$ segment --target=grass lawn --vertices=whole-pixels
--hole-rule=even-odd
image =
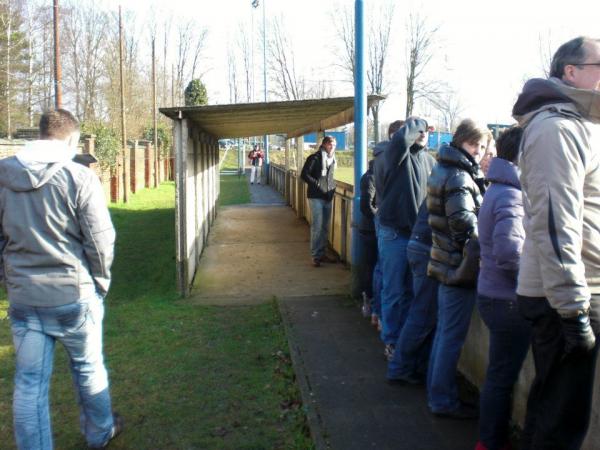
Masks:
[[[166,183],[155,190],[145,190],[131,197],[130,204],[113,206],[111,211],[118,235],[113,285],[107,299],[105,325],[105,355],[111,379],[114,408],[122,413],[126,420],[126,432],[112,443],[110,449],[312,449],[291,365],[284,330],[274,302],[252,307],[213,307],[191,306],[179,300],[175,291],[174,218],[174,184]],[[86,448],[78,429],[77,409],[65,352],[58,345],[51,391],[51,407],[56,449],[71,450]],[[9,325],[6,315],[7,303],[5,293],[0,292],[0,449],[13,449],[11,404],[14,358]],[[221,190],[224,195],[228,189],[226,183]]]
[[[335,179],[352,185],[354,184],[354,168],[352,167],[336,167],[335,170]]]
[[[221,206],[250,203],[251,199],[247,181],[245,176],[238,176],[237,174],[227,175],[220,173],[220,188],[221,188],[218,205]]]

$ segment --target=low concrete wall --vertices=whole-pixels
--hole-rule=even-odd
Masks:
[[[466,378],[480,389],[483,383],[488,362],[489,340],[488,331],[475,308],[466,340],[459,363],[459,368]],[[351,264],[351,238],[353,230],[351,224],[352,210],[353,186],[338,181],[334,201],[334,210],[329,239],[332,246],[344,262]],[[285,198],[288,203],[297,213],[299,217],[305,217],[310,224],[310,213],[306,198],[306,183],[299,181],[295,171],[286,171],[285,167],[270,163],[270,176],[271,183]],[[522,427],[524,422],[528,392],[535,373],[532,356],[530,351],[522,369],[514,391],[513,414],[513,422]],[[600,380],[600,369],[596,377],[592,414],[589,431],[583,447],[584,450],[594,450],[600,448]]]

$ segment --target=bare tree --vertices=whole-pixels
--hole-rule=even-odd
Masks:
[[[238,90],[237,69],[237,65],[236,56],[234,50],[231,45],[228,45],[227,57],[228,69],[229,98],[230,103],[238,103]]]
[[[353,11],[348,7],[342,7],[339,19],[336,23],[337,25],[337,34],[342,46],[341,57],[341,62],[337,65],[344,70],[347,76],[347,81],[354,83],[355,61],[355,31]]]
[[[0,5],[0,53],[2,53],[2,60],[0,63],[0,71],[3,75],[0,80],[2,101],[2,105],[5,111],[4,119],[6,132],[9,138],[12,136],[14,112],[20,109],[18,108],[13,112],[13,103],[20,87],[19,85],[22,80],[22,75],[27,72],[27,41],[25,35],[21,29],[23,20],[21,9],[22,5],[19,1],[13,0],[4,0]]]
[[[244,73],[244,82],[247,102],[252,102],[253,98],[253,76],[252,45],[251,40],[254,37],[248,35],[246,26],[244,24],[240,24],[238,34],[237,45],[238,43],[238,49],[243,63]]]
[[[207,30],[198,28],[197,24],[192,19],[187,22],[180,23],[177,32],[176,76],[175,85],[177,93],[176,98],[178,102],[183,103],[183,90],[187,80],[194,79],[201,53],[204,46],[207,35]],[[187,64],[191,62],[191,67]]]
[[[369,30],[369,68],[367,71],[367,76],[369,84],[369,89],[371,94],[383,94],[386,89],[385,81],[386,81],[385,71],[390,39],[391,26],[394,14],[394,5],[391,1],[383,5],[378,16],[379,20],[371,22]],[[379,132],[379,113],[380,103],[376,102],[371,108],[371,112],[373,117],[374,135],[374,142],[380,141]]]
[[[549,29],[545,37],[540,33],[538,36],[538,43],[540,63],[542,72],[547,79],[550,74],[550,68],[554,50],[552,39],[551,31]]]
[[[388,53],[391,33],[391,26],[394,15],[394,4],[391,0],[381,4],[379,12],[371,14],[372,19],[368,31],[368,46],[369,54],[368,58],[367,77],[369,88],[369,94],[384,94],[386,90]],[[341,61],[340,66],[345,70],[348,81],[354,82],[355,60],[355,30],[354,17],[351,9],[346,6],[342,10],[338,24],[337,33],[341,43]],[[379,141],[379,109],[382,103],[378,103],[370,108],[373,118],[374,141]]]
[[[303,76],[297,72],[293,46],[286,33],[283,19],[280,15],[272,21],[270,25],[270,34],[268,42],[269,60],[269,64],[272,76],[276,89],[274,92],[277,96],[287,100],[297,100],[306,98],[306,84]]]
[[[442,82],[437,80],[426,77],[426,70],[434,55],[435,40],[439,27],[428,24],[427,19],[418,12],[409,14],[407,22],[406,69],[406,95],[407,99],[406,108],[406,117],[412,115],[416,100],[423,98],[428,99],[437,98],[445,92],[446,88]]]
[[[445,131],[453,131],[456,125],[457,125],[458,119],[463,110],[463,108],[459,97],[455,91],[449,91],[439,96],[430,98],[430,102],[440,115],[444,123]]]

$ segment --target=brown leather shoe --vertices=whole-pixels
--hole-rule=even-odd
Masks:
[[[313,257],[312,262],[313,267],[320,267],[321,263],[321,262],[318,258],[314,258]]]

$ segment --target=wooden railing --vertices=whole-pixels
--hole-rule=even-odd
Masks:
[[[354,194],[353,185],[338,181],[333,201],[331,223],[329,234],[329,242],[332,248],[339,256],[343,262],[351,264],[351,250],[352,202]],[[287,202],[300,218],[305,218],[310,224],[312,219],[307,197],[307,185],[299,179],[296,169],[286,171],[284,166],[271,163],[269,167],[269,181],[273,188],[280,192]]]

